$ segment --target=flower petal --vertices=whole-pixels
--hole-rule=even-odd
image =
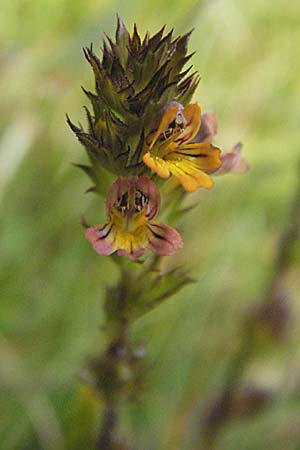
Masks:
[[[161,178],[168,178],[170,174],[168,167],[168,166],[165,161],[161,158],[157,157],[152,157],[149,151],[143,156],[143,160],[146,165],[153,171],[158,174]]]
[[[91,243],[95,251],[100,254],[108,256],[112,254],[115,250],[112,244],[113,239],[113,235],[112,231],[113,227],[109,222],[103,226],[99,225],[87,228],[85,236]]]
[[[148,224],[149,236],[149,243],[148,245],[151,250],[158,255],[163,256],[171,255],[179,249],[183,247],[184,243],[180,235],[177,230],[171,227],[159,222],[151,222]]]
[[[125,229],[115,226],[115,232],[113,244],[114,248],[118,251],[118,255],[125,256],[134,259],[138,257],[143,255],[147,250],[148,239],[148,233],[147,222],[132,231],[129,231]]]
[[[180,145],[185,142],[192,140],[197,133],[200,127],[201,121],[201,108],[199,104],[190,104],[184,108],[183,113],[184,117],[187,122],[183,131],[174,141]]]
[[[108,193],[106,204],[106,208],[107,216],[109,216],[111,212],[111,210],[113,206],[124,193],[129,191],[130,189],[131,183],[131,179],[129,178],[123,177],[119,177],[112,185]]]
[[[216,115],[212,113],[206,113],[201,115],[201,125],[199,130],[194,139],[194,142],[207,142],[211,143],[213,140],[217,132],[218,123],[217,120]]]
[[[195,162],[186,159],[179,162],[175,161],[168,161],[169,165],[169,170],[177,179],[187,192],[193,192],[200,188],[213,189],[214,183],[210,176],[204,172],[199,168]]]
[[[153,181],[149,179],[145,174],[137,179],[135,184],[135,188],[143,193],[148,200],[147,210],[146,215],[148,220],[151,220],[157,213],[159,209],[160,201],[160,194],[158,189]]]
[[[197,147],[197,153],[200,145],[205,149],[204,156],[198,158],[193,156],[192,156],[190,160],[189,156],[184,155],[173,152],[167,155],[166,161],[158,157],[152,158],[149,154],[149,159],[147,159],[147,165],[160,176],[163,178],[167,178],[171,173],[180,182],[186,191],[193,192],[202,187],[210,190],[214,185],[213,181],[207,173],[203,172],[208,167],[213,167],[215,168],[220,167],[221,163],[219,157],[220,150],[216,148],[213,150],[209,150],[212,154],[206,157],[207,148],[207,144],[195,144]],[[192,146],[191,152],[195,150]]]
[[[181,161],[185,159],[195,162],[198,168],[205,170],[211,170],[218,169],[222,163],[220,157],[220,149],[207,142],[201,143],[192,143],[186,144],[181,146],[173,152],[168,154],[165,159],[174,161],[177,160]]]
[[[179,104],[171,104],[173,105],[169,106],[163,115],[158,128],[154,135],[153,135],[152,139],[150,143],[150,147],[149,147],[151,150],[160,135],[166,131],[169,127],[170,123],[172,123],[175,119],[178,112],[180,108]]]
[[[233,148],[231,152],[226,152],[221,155],[221,160],[222,164],[220,168],[213,174],[218,175],[228,173],[242,173],[248,170],[249,166],[245,159],[242,156],[242,144],[238,142]]]

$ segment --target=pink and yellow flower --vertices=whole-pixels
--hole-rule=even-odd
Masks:
[[[172,102],[165,111],[162,117],[159,125],[156,131],[150,134],[146,140],[145,151],[143,158],[144,163],[154,172],[162,178],[168,178],[171,174],[180,182],[186,191],[192,192],[201,187],[210,189],[214,186],[214,182],[206,171],[217,170],[221,165],[220,154],[220,150],[209,142],[191,142],[194,138],[200,128],[201,122],[201,107],[197,104],[190,104],[184,108],[183,106],[176,102]]]
[[[183,242],[179,233],[173,228],[162,223],[153,220],[154,216],[158,213],[160,201],[160,194],[155,184],[146,176],[132,177],[127,178],[121,177],[112,185],[108,194],[106,206],[107,220],[104,225],[98,225],[88,228],[86,232],[86,236],[93,246],[96,252],[105,255],[110,255],[115,252],[121,256],[126,256],[133,259],[142,256],[146,251],[150,250],[159,255],[170,255],[183,246]]]

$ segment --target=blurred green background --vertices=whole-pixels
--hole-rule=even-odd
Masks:
[[[280,286],[284,291],[275,323],[269,313],[273,334],[263,326],[249,344],[244,344],[244,332],[250,312],[262,301],[273,273],[278,241],[282,232],[290,223],[290,204],[299,179],[300,71],[300,1],[220,0],[152,0],[148,2],[105,0],[2,0],[0,8],[0,80],[1,84],[0,155],[0,296],[0,450],[90,450],[99,414],[97,403],[79,381],[87,356],[101,347],[101,301],[106,283],[117,275],[111,259],[96,256],[84,237],[79,218],[84,214],[92,221],[98,221],[103,206],[96,196],[83,194],[90,181],[70,163],[85,161],[85,153],[66,125],[65,112],[75,121],[85,121],[82,105],[87,102],[79,86],[93,88],[92,74],[80,50],[91,42],[99,49],[103,31],[113,35],[117,11],[131,30],[136,21],[141,32],[155,32],[165,23],[179,34],[194,28],[189,50],[197,52],[192,61],[203,77],[194,99],[201,103],[204,110],[217,112],[219,122],[217,144],[227,151],[238,141],[244,142],[244,153],[252,168],[247,174],[217,178],[214,191],[192,194],[198,205],[180,224],[187,244],[179,257],[191,267],[196,283],[186,288],[156,310],[138,321],[134,329],[134,338],[147,344],[149,369],[148,388],[140,404],[132,404],[124,410],[124,427],[137,449],[158,450],[300,450],[300,394],[299,247],[295,249]],[[231,409],[218,403],[232,377],[238,378],[238,393]],[[213,439],[206,441],[209,411],[218,405],[212,428]],[[250,406],[257,396],[267,400],[253,410]]]

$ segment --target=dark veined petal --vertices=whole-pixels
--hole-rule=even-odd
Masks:
[[[144,196],[148,199],[147,211],[146,215],[148,220],[151,220],[158,212],[160,204],[160,195],[159,191],[154,182],[144,175],[138,178],[135,183],[135,188],[140,191],[141,191]]]
[[[113,206],[118,200],[122,195],[130,190],[131,183],[131,179],[129,178],[123,177],[119,177],[112,185],[108,193],[106,204],[106,208],[107,216],[109,217],[111,210]]]
[[[148,245],[151,250],[158,255],[162,256],[166,256],[174,254],[178,249],[182,248],[184,244],[182,239],[178,231],[174,228],[159,222],[151,222],[148,224],[149,236],[149,241]]]
[[[112,254],[115,250],[112,244],[113,240],[113,228],[112,224],[108,223],[103,226],[98,225],[91,227],[86,230],[86,237],[91,243],[95,251],[100,254],[108,256]]]
[[[166,178],[171,175],[172,175],[176,178],[186,191],[193,192],[200,188],[211,189],[214,185],[214,183],[210,176],[204,171],[208,167],[220,167],[221,163],[219,159],[219,150],[216,149],[215,153],[208,156],[204,153],[202,157],[194,157],[186,155],[177,154],[173,152],[167,155],[166,159],[164,159],[157,157],[152,158],[150,154],[147,161],[147,165],[162,178]],[[202,144],[197,144],[197,151]]]
[[[178,161],[189,160],[195,162],[198,168],[205,170],[211,170],[218,169],[222,163],[220,157],[221,152],[219,148],[216,147],[209,143],[205,142],[206,143],[192,143],[183,145],[178,148],[173,152],[168,154],[166,157],[167,160]]]

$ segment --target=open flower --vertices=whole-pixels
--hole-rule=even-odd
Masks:
[[[220,155],[220,150],[209,142],[191,142],[196,135],[201,125],[201,110],[199,104],[190,104],[184,108],[182,105],[176,102],[171,102],[162,117],[159,125],[156,131],[150,134],[146,140],[145,151],[143,158],[145,164],[162,178],[168,178],[171,174],[178,180],[187,191],[192,192],[201,187],[208,189],[212,188],[214,183],[210,176],[204,172],[217,169],[221,166]]]
[[[140,177],[131,177],[127,178],[121,177],[112,185],[108,194],[106,206],[107,220],[104,225],[98,225],[88,228],[86,232],[86,237],[92,244],[96,252],[105,255],[110,255],[116,251],[119,256],[126,256],[133,259],[142,256],[148,249],[159,255],[170,255],[183,246],[183,242],[179,233],[173,228],[162,223],[158,222],[152,220],[159,210],[160,196],[159,192],[155,184],[146,176]]]

